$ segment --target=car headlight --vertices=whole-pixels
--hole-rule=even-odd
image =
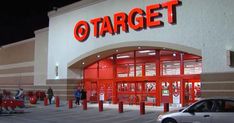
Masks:
[[[159,115],[157,119],[157,121],[162,121],[163,117],[163,115]]]

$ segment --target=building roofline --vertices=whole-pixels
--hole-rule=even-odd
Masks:
[[[49,18],[52,17],[56,16],[72,11],[82,8],[98,3],[105,1],[108,1],[106,0],[81,0],[83,1],[79,1],[69,5],[65,6],[49,12],[48,13]]]
[[[19,45],[30,42],[35,41],[35,37],[34,37],[32,38],[31,38],[23,40],[13,43],[1,46],[0,48],[7,48]]]
[[[34,31],[35,36],[36,35],[40,33],[45,32],[47,31],[48,33],[49,28],[47,27],[40,29]]]

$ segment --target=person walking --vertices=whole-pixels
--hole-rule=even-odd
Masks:
[[[81,92],[79,88],[77,88],[74,94],[76,100],[75,103],[76,105],[80,105]]]
[[[83,105],[83,100],[87,99],[86,98],[86,93],[87,93],[84,88],[81,90],[81,100]]]
[[[47,91],[49,102],[50,105],[51,103],[51,101],[53,97],[54,96],[53,91],[51,87],[49,87]]]

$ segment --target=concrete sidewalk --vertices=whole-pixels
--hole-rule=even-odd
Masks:
[[[145,106],[145,110],[148,111],[154,111],[163,112],[164,107],[162,105],[160,106]],[[129,110],[140,110],[140,105],[131,105],[125,104],[123,105],[124,109]],[[104,103],[103,106],[104,110],[105,108],[110,109],[114,109],[118,110],[118,104],[114,104]],[[98,108],[98,103],[88,103],[87,106],[88,104],[88,108]],[[60,107],[68,107],[68,103],[69,102],[64,101],[60,102]],[[181,108],[182,107],[173,106],[169,106],[169,110],[177,110]],[[42,104],[44,103],[40,101],[37,105],[38,107],[45,106]],[[80,106],[76,105],[73,101],[73,107],[82,107],[82,105],[78,105]],[[52,106],[56,107],[55,106],[55,104],[51,104],[50,108]]]

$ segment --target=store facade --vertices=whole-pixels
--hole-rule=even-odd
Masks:
[[[66,85],[63,91],[57,93],[67,98],[73,97],[73,91],[77,86],[84,87],[88,93],[88,101],[95,101],[102,100],[116,103],[120,101],[137,104],[142,100],[151,105],[159,105],[166,102],[184,105],[194,101],[199,97],[224,96],[233,96],[234,75],[234,70],[228,63],[227,51],[234,50],[233,33],[232,23],[234,19],[232,15],[233,8],[230,3],[234,3],[233,1],[209,0],[193,0],[189,1],[183,0],[149,0],[145,1],[141,0],[136,1],[116,0],[89,0],[78,2],[49,13],[48,43],[47,44],[48,56],[41,58],[47,62],[46,70],[46,82],[42,82],[40,78],[34,80],[34,84],[46,83]],[[42,68],[39,64],[35,64],[35,71]]]
[[[88,101],[92,101],[96,102],[99,100],[116,102],[121,101],[128,104],[138,104],[142,101],[144,101],[149,105],[155,105],[159,106],[161,103],[182,104],[187,104],[193,102],[200,97],[200,76],[202,69],[201,57],[181,52],[162,49],[160,50],[156,50],[142,49],[138,46],[138,50],[130,51],[122,53],[117,53],[110,56],[106,58],[100,60],[84,68],[84,79],[83,79],[85,89],[88,91]],[[118,50],[115,52],[119,52]]]

